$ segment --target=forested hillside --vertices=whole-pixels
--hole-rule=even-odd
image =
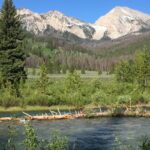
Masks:
[[[48,69],[50,73],[58,73],[63,72],[64,74],[67,70],[71,71],[75,69],[82,70],[82,74],[83,73],[87,70],[95,70],[101,73],[103,71],[112,72],[115,64],[119,61],[121,60],[132,59],[132,57],[136,51],[142,51],[144,46],[145,47],[150,48],[150,33],[148,32],[141,35],[126,36],[116,40],[104,40],[97,42],[99,41],[90,41],[81,45],[76,45],[60,39],[47,37],[40,37],[30,34],[32,33],[27,33],[26,39],[24,43],[26,52],[27,54],[26,66],[30,68],[35,68],[39,66],[44,62],[45,62]],[[94,48],[94,43],[98,46]],[[92,43],[93,44],[92,46],[88,46]]]

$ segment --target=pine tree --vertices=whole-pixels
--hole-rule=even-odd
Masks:
[[[17,89],[19,84],[21,80],[25,80],[26,78],[26,74],[24,69],[25,63],[25,54],[23,51],[23,44],[24,36],[19,16],[18,17],[17,12],[15,7],[13,4],[12,0],[4,0],[4,3],[1,10],[0,27],[0,69],[1,75],[3,79],[3,83],[5,86],[5,83],[9,82]]]
[[[47,69],[44,63],[42,66],[41,64],[40,71],[40,76],[37,83],[39,89],[41,93],[47,93],[47,89],[49,84],[49,81]]]
[[[148,84],[150,80],[150,51],[146,49],[142,52],[138,52],[135,57],[136,73],[136,79],[140,87],[144,92],[145,88],[147,88],[149,85]]]
[[[116,73],[115,71],[116,75],[117,81],[121,82],[125,82],[132,83],[134,82],[135,72],[135,68],[133,62],[125,61],[121,61],[118,65],[117,63],[116,69]]]

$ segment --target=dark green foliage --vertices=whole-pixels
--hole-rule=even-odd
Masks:
[[[149,51],[145,49],[141,52],[136,53],[135,58],[133,61],[122,61],[117,65],[116,70],[116,77],[119,82],[136,83],[137,83],[142,92],[144,92],[145,89],[149,87],[150,77],[150,51]]]
[[[138,52],[135,57],[136,74],[135,76],[140,88],[143,90],[141,91],[145,90],[145,88],[149,87],[150,75],[150,51],[149,51],[146,49],[145,48],[143,52]]]
[[[17,148],[15,142],[16,130],[13,128],[9,126],[8,127],[8,137],[9,137],[6,144],[4,146],[3,150],[17,150]],[[2,146],[2,145],[1,144],[1,146]]]
[[[69,141],[68,141],[67,137],[66,137],[62,135],[58,132],[53,132],[49,140],[40,139],[36,134],[35,129],[29,124],[25,124],[24,128],[24,132],[25,138],[22,142],[23,143],[15,144],[15,136],[17,136],[16,130],[10,127],[8,127],[9,131],[8,139],[6,144],[3,146],[2,146],[3,144],[0,140],[0,145],[3,150],[17,150],[20,145],[23,149],[28,150],[68,150],[69,145]]]
[[[24,143],[24,144],[26,148],[26,150],[37,150],[39,146],[39,141],[36,135],[34,130],[31,126],[27,124],[26,126],[25,124],[25,137],[26,137],[23,143]]]
[[[49,82],[48,74],[46,66],[43,64],[40,68],[40,76],[37,82],[37,84],[38,88],[41,93],[46,93],[47,91],[48,86]]]
[[[116,68],[116,77],[119,82],[124,82],[133,83],[134,82],[135,74],[135,68],[133,63],[126,61],[122,61],[119,63],[118,64]]]
[[[142,141],[140,145],[139,146],[139,150],[149,150],[150,148],[150,137],[146,136],[142,138],[141,141]]]
[[[80,76],[75,70],[73,73],[69,73],[66,79],[66,90],[73,90],[73,91],[80,88],[81,80]]]
[[[66,102],[64,103],[66,103],[70,105],[74,105],[76,107],[81,107],[84,103],[84,98],[82,94],[81,88],[82,84],[82,81],[80,76],[75,70],[73,73],[69,73],[63,84],[64,84],[64,91],[61,92],[64,92],[60,95],[63,95],[59,98],[62,99]]]
[[[25,80],[26,78],[26,74],[24,69],[25,63],[25,55],[23,51],[23,41],[24,37],[23,32],[21,27],[21,23],[19,18],[17,15],[16,9],[14,5],[13,4],[12,0],[5,0],[1,11],[0,26],[0,70],[2,79],[4,84],[6,84],[6,82],[10,82],[17,90],[20,80]]]
[[[51,137],[51,141],[49,145],[48,143],[48,147],[47,150],[69,150],[68,147],[68,139],[60,134],[59,132],[53,132]]]
[[[26,150],[68,150],[68,139],[64,136],[63,136],[58,132],[53,132],[51,136],[50,140],[39,139],[36,134],[36,133],[34,129],[31,125],[27,124],[25,126],[25,139],[23,143],[24,143]]]
[[[3,107],[7,108],[11,106],[19,106],[20,100],[20,99],[21,98],[17,97],[16,93],[15,95],[16,91],[10,82],[8,82],[4,84],[6,85],[4,86],[3,87],[2,85],[1,90],[0,105],[5,106]]]

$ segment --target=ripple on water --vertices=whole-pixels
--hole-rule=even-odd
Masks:
[[[47,139],[54,130],[59,130],[65,135],[69,137],[70,141],[70,142],[75,143],[76,147],[75,150],[99,150],[100,148],[104,148],[105,150],[109,150],[113,146],[114,146],[118,143],[114,142],[116,138],[116,137],[121,141],[125,142],[126,143],[136,144],[139,139],[144,135],[150,134],[150,118],[112,118],[108,118],[88,119],[68,120],[46,121],[32,121],[31,123],[36,130],[40,138],[44,138]],[[0,136],[0,141],[3,142],[7,139],[7,126],[10,125],[17,128],[18,136],[17,140],[15,141],[19,141],[24,138],[23,137],[23,126],[16,122],[1,122],[0,125],[0,134],[4,136]]]

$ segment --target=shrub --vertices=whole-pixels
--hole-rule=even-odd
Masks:
[[[63,136],[58,132],[53,132],[49,141],[48,140],[38,139],[38,138],[34,129],[31,125],[27,124],[26,126],[25,124],[25,138],[24,142],[23,142],[26,149],[27,150],[42,150],[40,149],[45,150],[68,150],[68,141],[67,137]]]
[[[96,92],[91,96],[92,103],[95,105],[102,105],[106,103],[107,97],[105,92],[101,90],[100,90]]]
[[[6,87],[4,88],[2,88],[0,92],[1,92],[0,101],[0,105],[7,108],[7,107],[14,106],[19,106],[20,100],[20,98],[16,96],[16,94],[14,90],[13,89],[10,84]]]
[[[1,148],[4,150],[16,150],[17,149],[17,145],[15,143],[16,129],[9,126],[8,127],[8,136],[9,136],[7,140],[6,144],[4,144],[0,143]]]
[[[25,127],[25,140],[23,142],[25,146],[25,149],[28,150],[37,150],[39,146],[39,141],[35,133],[35,131],[32,126],[31,126],[28,124],[26,124]]]
[[[56,131],[52,133],[51,139],[49,145],[48,143],[48,147],[47,150],[68,150],[68,141],[67,137],[62,136],[59,132]]]
[[[65,94],[63,98],[64,98],[66,104],[76,106],[74,107],[81,108],[85,103],[85,102],[84,98],[81,93],[80,91],[71,91],[73,92],[69,91],[71,92]]]
[[[142,141],[140,145],[139,146],[139,150],[150,150],[150,137],[148,136],[146,136],[142,138],[141,141]]]
[[[127,104],[131,103],[131,99],[130,95],[121,95],[123,96],[119,96],[118,99],[118,104]]]
[[[28,105],[33,105],[48,106],[49,104],[49,96],[46,95],[41,93],[35,92],[34,93],[33,92],[31,96],[30,94],[26,99]]]

